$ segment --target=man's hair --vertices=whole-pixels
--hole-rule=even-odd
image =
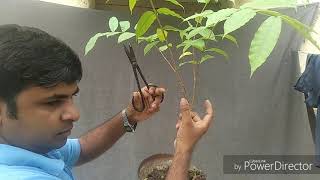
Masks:
[[[0,25],[0,99],[6,103],[8,107],[8,115],[13,118],[17,118],[16,96],[26,88],[37,86],[46,87],[52,87],[62,82],[69,84],[78,83],[82,77],[82,69],[80,60],[76,53],[67,45],[60,40],[39,29],[30,27],[24,27],[16,25]]]

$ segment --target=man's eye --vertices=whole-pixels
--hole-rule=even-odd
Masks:
[[[55,100],[57,101],[52,101],[45,103],[50,106],[54,106],[58,105],[62,103],[62,101],[61,101]]]

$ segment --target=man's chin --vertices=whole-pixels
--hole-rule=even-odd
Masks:
[[[55,139],[53,143],[50,144],[52,150],[61,148],[62,147],[66,144],[67,140],[67,137],[62,139],[61,138]]]

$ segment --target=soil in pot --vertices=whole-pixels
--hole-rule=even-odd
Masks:
[[[140,180],[165,180],[166,175],[172,162],[172,155],[168,154],[157,154],[147,158],[140,164],[139,171],[138,170]],[[204,172],[193,166],[188,171],[188,180],[206,180],[206,176]]]

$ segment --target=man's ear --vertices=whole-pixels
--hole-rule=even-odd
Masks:
[[[6,109],[6,105],[0,98],[0,126],[2,126],[4,118],[5,118],[6,112],[5,107]]]

